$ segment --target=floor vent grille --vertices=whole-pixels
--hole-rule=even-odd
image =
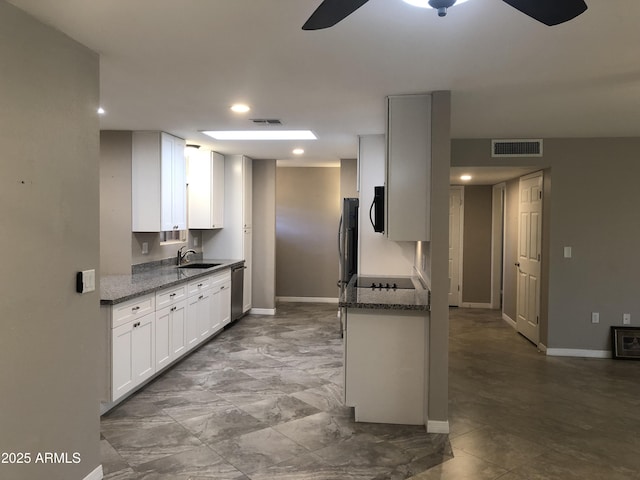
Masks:
[[[526,140],[516,139],[514,140],[492,140],[492,157],[542,157],[543,153],[543,140],[539,139],[535,140]]]

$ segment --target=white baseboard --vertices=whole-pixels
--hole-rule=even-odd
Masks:
[[[612,358],[612,352],[608,350],[598,350],[576,349],[548,348],[547,347],[546,352],[546,356],[572,357],[587,358]]]
[[[103,470],[102,465],[97,466],[92,472],[85,476],[83,480],[102,480],[103,478]]]
[[[276,299],[277,301],[286,302],[312,303],[319,303],[338,304],[338,298],[328,297],[277,297]]]
[[[449,421],[440,421],[428,420],[426,425],[427,433],[444,434],[449,434],[450,432]]]
[[[251,308],[249,312],[249,314],[262,315],[275,315],[276,313],[276,309],[274,308],[270,309],[262,308]]]
[[[492,307],[491,303],[483,303],[467,302],[463,302],[462,305],[463,308],[472,308],[487,309],[491,309]]]
[[[502,315],[502,319],[511,326],[515,329],[517,325],[516,326],[516,322],[503,312]]]

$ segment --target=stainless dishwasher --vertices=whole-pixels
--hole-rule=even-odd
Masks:
[[[231,322],[235,321],[243,316],[243,294],[244,272],[244,263],[242,264],[231,268]]]

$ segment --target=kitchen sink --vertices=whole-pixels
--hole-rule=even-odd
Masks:
[[[210,268],[221,265],[220,263],[188,263],[177,267],[183,269],[205,269]]]

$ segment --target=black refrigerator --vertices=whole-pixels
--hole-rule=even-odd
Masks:
[[[358,214],[359,202],[358,198],[344,198],[343,201],[342,215],[340,220],[338,236],[338,246],[340,265],[340,277],[338,281],[338,285],[340,289],[340,295],[342,295],[344,289],[353,275],[357,274],[358,270]]]

